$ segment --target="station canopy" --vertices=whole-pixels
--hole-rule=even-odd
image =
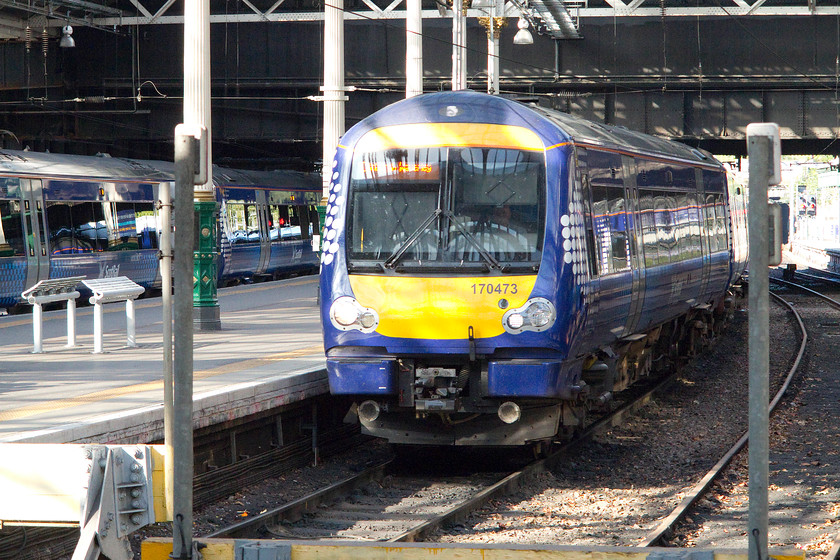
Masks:
[[[636,17],[659,18],[684,17],[789,16],[839,15],[840,7],[836,2],[831,5],[812,0],[675,0],[498,0],[498,8],[494,15],[513,18],[524,17],[538,33],[557,39],[581,39],[580,20],[590,17]],[[64,26],[91,27],[118,33],[123,26],[175,24],[183,24],[183,1],[168,0],[0,0],[0,40],[38,40],[46,28],[51,36],[58,36]],[[324,19],[324,4],[332,0],[211,0],[211,23],[221,23],[319,21]],[[405,19],[405,0],[344,0],[345,20]],[[452,18],[451,0],[423,0],[423,18]],[[469,7],[466,17],[487,17],[487,9]]]

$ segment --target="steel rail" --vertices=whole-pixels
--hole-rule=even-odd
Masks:
[[[645,405],[659,392],[675,380],[679,372],[675,369],[642,395],[626,403],[616,410],[592,423],[573,439],[562,444],[546,458],[534,462],[480,491],[471,498],[454,507],[450,510],[420,524],[402,534],[388,540],[388,542],[414,542],[442,526],[456,523],[462,520],[470,513],[479,509],[488,502],[517,489],[520,484],[529,478],[547,471],[563,458],[567,452],[605,430],[622,422]]]
[[[748,433],[745,432],[741,437],[698,483],[687,493],[676,508],[645,536],[642,542],[636,546],[641,547],[650,547],[661,544],[664,536],[671,531],[697,501],[708,492],[714,482],[737,454],[743,449],[748,440]],[[796,357],[781,387],[774,397],[769,406],[771,415],[784,395],[798,369],[805,350],[808,338],[807,331],[801,317],[791,304],[775,294],[770,293],[773,297],[787,307],[797,320],[802,336],[800,347]],[[772,278],[771,281],[785,282]],[[834,302],[839,308],[840,303]]]
[[[534,462],[520,470],[506,475],[500,480],[481,490],[470,498],[459,503],[445,512],[422,522],[385,542],[410,542],[418,540],[440,526],[455,523],[491,500],[515,489],[527,478],[546,471],[563,457],[565,453],[604,430],[621,422],[646,404],[678,376],[676,370],[661,379],[643,394],[589,425],[574,439],[560,445],[548,457]],[[245,538],[265,535],[267,526],[276,525],[284,521],[291,522],[298,520],[306,513],[317,511],[319,505],[347,495],[355,489],[386,475],[394,460],[389,460],[316,492],[252,518],[211,533],[207,538]]]
[[[780,284],[812,294],[828,302],[836,308],[840,310],[840,302],[816,291],[796,283],[779,279],[771,278],[771,280]],[[840,531],[834,537],[832,548],[826,556],[824,560],[837,560],[840,556]],[[807,274],[797,271],[796,274],[811,278],[815,278],[833,283],[837,283],[838,281],[830,278]]]

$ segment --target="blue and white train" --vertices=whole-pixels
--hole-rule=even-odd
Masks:
[[[94,156],[78,156],[4,150],[0,152],[0,309],[18,305],[21,293],[42,279],[78,276],[93,278],[125,276],[148,288],[160,287],[159,252],[158,188],[164,182],[174,183],[173,163]],[[321,201],[321,181],[319,175],[287,171],[269,172],[240,171],[214,167],[215,194],[221,205],[219,228],[219,283],[318,271],[318,257],[312,246],[313,231],[317,236],[320,226],[316,205]]]
[[[727,295],[747,266],[746,193],[728,183],[723,165],[706,152],[618,127],[607,126],[495,96],[463,91],[428,94],[392,104],[358,123],[341,140],[334,162],[322,257],[321,312],[331,393],[354,396],[363,432],[400,444],[515,446],[546,443],[581,425],[585,412],[656,368],[654,358],[697,346],[722,321]]]

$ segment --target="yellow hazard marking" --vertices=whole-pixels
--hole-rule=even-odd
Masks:
[[[144,383],[104,390],[57,401],[50,401],[0,412],[0,422],[30,417],[46,412],[65,409],[89,403],[98,402],[148,391],[159,391],[163,389],[163,380],[157,380]],[[210,369],[194,372],[194,379],[202,379],[264,366],[276,362],[311,355],[323,355],[323,346],[319,344],[295,350],[287,351],[256,358],[234,362]]]
[[[646,560],[653,553],[664,549],[639,548],[637,552],[627,548],[609,547],[563,546],[541,545],[513,548],[508,545],[491,545],[414,543],[401,545],[357,542],[344,544],[304,543],[297,541],[287,541],[283,544],[289,547],[292,560],[413,560],[426,559],[447,560]],[[277,545],[278,541],[267,541],[236,539],[198,539],[203,560],[235,560],[238,548],[248,544],[266,547]],[[172,550],[172,539],[153,537],[141,542],[141,560],[167,560]],[[714,560],[747,560],[747,552],[725,552],[713,551]],[[776,560],[804,560],[805,552],[787,550],[782,554],[771,554],[770,558]]]

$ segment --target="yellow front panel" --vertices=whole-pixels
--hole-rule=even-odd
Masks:
[[[349,280],[355,296],[361,305],[374,309],[379,314],[380,322],[376,332],[385,336],[401,338],[451,340],[468,338],[468,327],[473,326],[475,338],[487,338],[503,334],[502,317],[507,309],[519,307],[527,301],[536,281],[537,276],[476,277],[411,277],[350,275]],[[504,310],[498,305],[501,299],[507,300],[508,304]]]
[[[515,126],[480,123],[418,123],[382,127],[370,131],[361,138],[355,147],[356,152],[368,152],[399,148],[433,147],[438,146],[463,146],[490,147],[539,151],[543,151],[545,146],[538,136],[531,130]]]

